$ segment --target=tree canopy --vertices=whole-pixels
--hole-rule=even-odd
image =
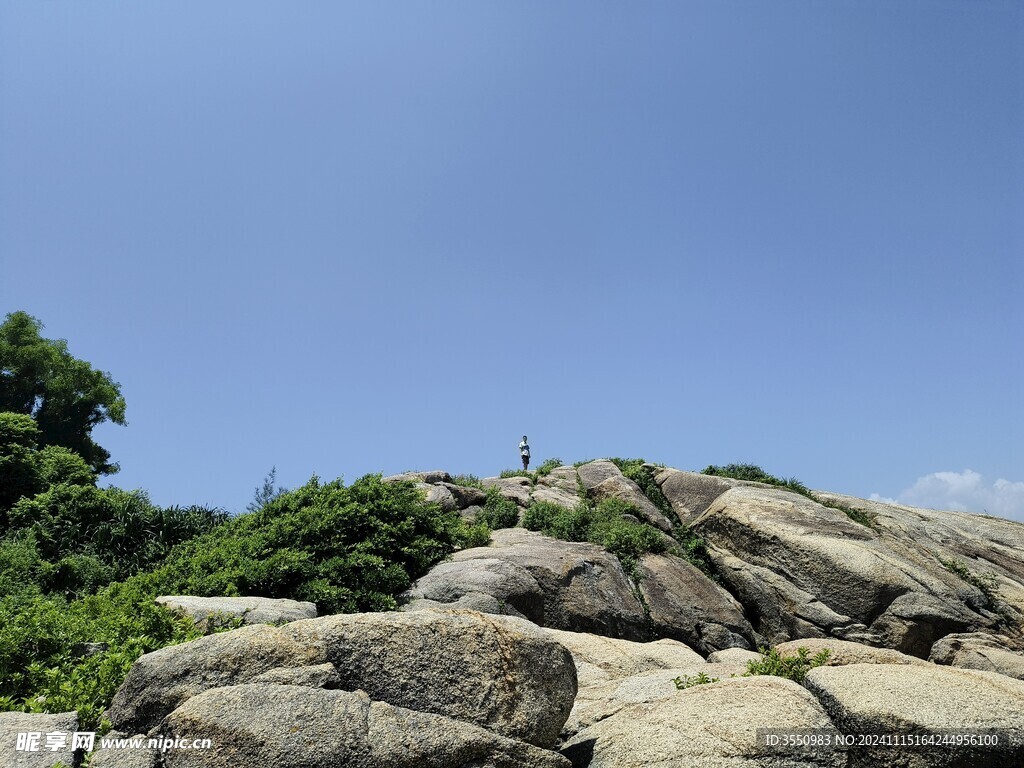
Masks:
[[[120,425],[125,424],[125,401],[118,385],[108,373],[94,369],[90,364],[71,355],[64,340],[42,338],[42,322],[23,311],[9,313],[0,328],[0,410],[29,415],[36,421],[41,445],[62,446],[82,456],[96,474],[111,474],[118,471],[118,465],[110,463],[110,453],[93,441],[91,433],[95,426],[107,420]]]

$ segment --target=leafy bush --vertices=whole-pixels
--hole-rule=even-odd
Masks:
[[[618,499],[605,499],[595,505],[588,502],[581,502],[571,509],[545,502],[536,502],[529,507],[524,517],[523,525],[528,529],[538,531],[552,537],[570,541],[587,541],[604,547],[618,557],[630,572],[635,568],[636,562],[644,553],[658,553],[666,550],[665,541],[661,534],[650,526],[635,519],[636,509],[628,503]],[[625,518],[629,514],[633,519]]]
[[[112,581],[126,578],[160,563],[175,545],[212,529],[228,518],[224,511],[193,506],[160,508],[152,504],[144,492],[80,485],[58,484],[33,497],[20,499],[9,511],[9,525],[19,542],[31,541],[40,558],[54,567],[39,570],[41,588],[45,591],[61,591],[71,596],[84,594]],[[4,570],[4,551],[0,549],[0,571]]]
[[[492,530],[513,527],[518,523],[519,515],[519,510],[515,502],[501,495],[498,488],[493,487],[487,490],[487,499],[482,510],[477,516],[476,521],[484,524]]]
[[[484,490],[483,484],[481,480],[478,476],[471,474],[459,474],[452,477],[452,483],[456,485],[467,487],[472,487]]]
[[[762,648],[758,650],[762,655],[762,659],[747,661],[747,671],[743,676],[769,675],[787,678],[801,684],[807,672],[826,663],[830,656],[830,650],[824,649],[814,656],[810,657],[808,648],[797,648],[797,655],[783,657],[777,649]]]
[[[826,663],[830,656],[830,651],[826,648],[811,658],[807,648],[800,647],[795,656],[783,657],[777,649],[760,648],[762,659],[747,661],[747,671],[740,676],[745,677],[767,675],[782,677],[802,684],[807,672]],[[681,690],[696,686],[717,682],[722,678],[713,678],[702,672],[694,676],[686,675],[674,678],[675,687]]]
[[[536,473],[528,470],[518,469],[508,469],[501,471],[499,477],[503,479],[518,477],[525,477],[531,480],[532,484],[536,482]]]
[[[486,545],[490,533],[484,524],[468,525],[457,514],[426,503],[413,483],[383,483],[378,475],[370,475],[345,488],[340,481],[322,484],[315,477],[305,486],[277,497],[255,513],[240,515],[173,549],[160,567],[102,588],[96,594],[70,600],[61,594],[45,594],[37,583],[0,597],[0,709],[79,710],[84,729],[95,726],[131,663],[141,654],[200,635],[190,621],[178,619],[152,602],[159,594],[254,595],[316,601],[321,614],[395,608],[395,596],[457,547]],[[0,584],[16,580],[18,569],[45,571],[55,566],[41,557],[37,531],[28,529],[0,544]],[[108,642],[108,651],[85,659],[72,658],[70,647],[77,642]],[[82,556],[75,560],[62,559],[63,567],[76,569],[80,580],[104,563]]]
[[[750,464],[729,464],[724,466],[710,465],[703,470],[703,474],[726,477],[735,479],[762,483],[784,488],[809,497],[810,493],[805,485],[795,478],[781,479],[769,474],[758,466]]]

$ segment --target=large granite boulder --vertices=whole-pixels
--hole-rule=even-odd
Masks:
[[[324,690],[293,686],[243,685],[209,690],[182,703],[159,728],[163,736],[188,740],[210,738],[214,749],[172,749],[163,757],[165,768],[231,768],[262,765],[289,768],[335,765],[350,768],[461,768],[487,765],[496,768],[568,768],[567,761],[558,754],[508,738],[467,722],[374,701],[364,693]]]
[[[689,525],[705,512],[716,499],[731,488],[740,485],[739,481],[728,478],[719,477],[669,468],[656,468],[654,478],[681,524]]]
[[[553,744],[571,708],[576,692],[576,671],[571,654],[531,623],[511,617],[495,617],[469,611],[337,615],[297,622],[277,628],[261,626],[241,629],[166,648],[141,657],[133,666],[107,714],[115,728],[128,732],[146,731],[187,700],[209,689],[246,684],[276,668],[334,664],[339,689],[365,691],[372,699],[423,712],[431,712],[485,727],[499,734],[542,746]]]
[[[904,539],[895,545],[891,534],[853,522],[844,512],[786,490],[740,484],[722,493],[693,524],[694,530],[710,542],[708,550],[726,587],[750,610],[754,630],[772,644],[802,637],[836,637],[888,647],[926,659],[934,641],[949,633],[993,626],[1000,621],[982,590],[950,571],[935,555]]]
[[[642,605],[633,590],[632,583],[616,557],[597,545],[559,540],[519,528],[495,530],[490,546],[463,550],[452,557],[453,564],[477,560],[501,560],[525,571],[535,580],[543,595],[543,613],[539,616],[536,611],[524,612],[536,622],[546,627],[638,640],[648,639],[647,619]],[[412,589],[419,590],[419,581]]]
[[[433,568],[400,597],[404,611],[447,605],[454,607],[470,607],[485,612],[519,616],[540,624],[544,618],[544,593],[536,580],[526,568],[513,562],[495,557],[483,557],[476,559],[443,562]]]
[[[572,760],[574,768],[650,768],[654,766],[698,766],[706,768],[805,768],[810,764],[818,767],[843,768],[846,757],[840,752],[816,752],[811,763],[808,753],[796,748],[768,747],[756,738],[757,729],[784,726],[794,729],[831,728],[831,722],[819,703],[802,687],[791,681],[774,677],[732,678],[711,684],[695,686],[653,701],[626,705],[613,714],[576,733],[564,746],[562,752]]]
[[[320,648],[295,641],[289,630],[294,624],[278,627],[255,625],[208,636],[186,643],[166,647],[142,656],[132,665],[124,682],[115,694],[106,716],[117,730],[130,734],[148,731],[168,714],[189,698],[209,689],[245,683],[274,668],[320,664],[327,661]]]
[[[592,634],[546,629],[546,633],[569,650],[575,662],[580,686],[630,676],[647,671],[691,667],[705,663],[703,658],[684,644],[668,639],[643,643],[605,637]]]
[[[617,465],[610,461],[602,459],[588,462],[576,467],[577,474],[585,492],[589,495],[592,490],[607,479],[624,477]]]
[[[531,501],[531,491],[534,485],[530,478],[522,476],[514,476],[507,478],[496,477],[484,478],[481,482],[485,489],[497,488],[500,495],[514,501],[518,506],[527,507]]]
[[[156,597],[155,602],[173,612],[191,618],[197,626],[208,632],[238,620],[244,625],[263,624],[277,624],[317,617],[316,603],[263,597],[204,597],[175,595]]]
[[[961,734],[979,730],[992,731],[999,735],[999,744],[956,747],[947,744],[938,749],[886,744],[875,747],[855,747],[850,750],[850,767],[855,768],[882,765],[897,765],[913,768],[1013,766],[1024,765],[1024,682],[994,673],[929,665],[854,664],[842,666],[824,666],[813,669],[807,674],[804,684],[819,700],[839,730],[851,734]]]
[[[746,664],[696,663],[684,667],[652,670],[621,678],[598,680],[580,688],[572,710],[562,732],[563,740],[567,741],[580,731],[615,714],[625,707],[633,704],[650,703],[677,696],[679,689],[675,681],[695,680],[702,675],[707,679],[716,681],[741,676],[746,672]]]
[[[475,506],[483,506],[486,502],[486,492],[477,487],[469,486],[464,486],[452,483],[442,483],[443,487],[450,493],[459,509],[462,510]]]
[[[725,648],[737,647],[747,649],[755,646],[752,627],[743,615],[742,606],[724,589],[691,564],[672,555],[645,555],[639,562],[639,588],[648,608],[655,635],[675,639],[685,643],[704,655]]]
[[[933,645],[929,660],[935,663],[957,667],[995,672],[1024,681],[1024,653],[1012,650],[1007,645],[1009,638],[983,633],[964,633],[948,635]]]
[[[51,768],[59,764],[67,768],[75,764],[75,752],[72,748],[72,735],[79,728],[77,712],[50,714],[15,712],[0,712],[0,765],[4,768]],[[23,744],[19,750],[18,734],[37,734],[37,740],[32,751],[28,750],[29,744]],[[54,742],[56,749],[50,750],[47,740],[47,733],[62,734],[65,738]]]

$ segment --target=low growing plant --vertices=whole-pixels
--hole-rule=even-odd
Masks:
[[[476,522],[485,524],[492,530],[513,527],[518,523],[519,515],[519,509],[515,502],[501,495],[499,488],[493,487],[487,490],[487,499],[481,512],[477,514]]]
[[[742,676],[772,675],[789,679],[801,684],[806,675],[811,669],[825,664],[831,656],[829,649],[824,649],[811,658],[809,648],[799,647],[795,656],[782,656],[776,648],[759,648],[762,658],[758,660],[751,660],[747,662],[747,672]]]

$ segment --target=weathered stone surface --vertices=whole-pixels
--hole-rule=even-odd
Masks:
[[[642,643],[610,638],[592,634],[546,629],[545,632],[569,650],[578,667],[588,665],[603,672],[601,676],[589,675],[591,681],[621,678],[652,670],[669,669],[701,665],[705,662],[702,657],[686,645],[673,640],[666,639],[653,642]]]
[[[411,603],[422,599],[441,604],[459,604],[459,607],[470,607],[464,599],[468,596],[475,596],[476,605],[493,606],[495,610],[488,610],[484,612],[523,616],[538,624],[544,621],[544,596],[540,586],[527,569],[512,562],[498,558],[480,558],[440,563],[420,579],[400,597],[400,602]],[[481,595],[489,596],[494,602],[478,600]]]
[[[800,589],[772,570],[754,565],[731,555],[711,544],[708,553],[723,581],[745,606],[750,606],[757,646],[778,644],[791,638],[822,637],[827,636],[827,630],[852,626],[852,618],[836,613],[810,593]]]
[[[419,711],[432,712],[486,727],[500,734],[545,747],[553,744],[570,710],[576,691],[575,669],[571,655],[533,624],[518,618],[490,616],[471,611],[424,612],[338,615],[289,625],[296,640],[321,647],[323,655],[337,667],[344,690],[364,690],[372,699]]]
[[[929,660],[935,663],[957,667],[995,672],[1024,681],[1024,653],[1014,651],[1007,647],[1008,638],[985,633],[963,633],[950,635],[941,639],[933,645]]]
[[[15,712],[0,712],[0,765],[4,768],[51,768],[61,762],[66,768],[74,764],[74,752],[71,748],[71,734],[78,730],[78,715],[74,711],[56,714],[46,714]],[[38,751],[18,751],[17,734],[37,732],[42,734],[38,744]],[[47,747],[45,733],[61,732],[67,735],[65,746],[55,751],[50,751]]]
[[[567,768],[567,762],[559,754],[500,736],[483,728],[434,714],[418,712],[375,701],[362,692],[331,691],[289,686],[244,685],[210,690],[187,701],[167,718],[161,729],[167,736],[186,739],[211,738],[216,748],[208,750],[171,750],[164,758],[166,768],[236,768],[240,766],[268,765],[283,768],[335,765],[350,768],[463,768],[467,766],[493,766],[497,768]]]
[[[573,491],[564,490],[560,488],[541,485],[537,485],[531,493],[531,501],[552,503],[570,509],[575,507],[581,501],[578,495]]]
[[[732,676],[739,676],[746,672],[746,666],[742,664],[713,664],[705,663],[679,668],[653,670],[626,677],[597,681],[590,685],[580,688],[573,708],[562,732],[563,740],[567,740],[580,731],[612,715],[631,704],[650,703],[678,695],[675,679],[695,678],[702,674],[712,680],[728,679]]]
[[[753,630],[743,615],[742,608],[732,596],[693,565],[677,557],[668,555],[645,555],[639,562],[639,588],[648,607],[655,634],[679,640],[703,654],[730,647],[749,648],[754,645]]]
[[[334,689],[341,687],[341,679],[332,663],[327,662],[323,664],[297,667],[279,667],[258,675],[251,680],[252,684],[262,683],[280,685],[293,685],[317,688]]]
[[[555,488],[577,495],[578,483],[578,475],[575,467],[563,465],[556,468],[547,475],[538,478],[537,485]]]
[[[528,477],[515,476],[508,478],[485,478],[481,481],[485,488],[496,487],[501,495],[514,501],[520,506],[525,507],[529,505],[531,497],[532,482]]]
[[[440,483],[450,483],[452,479],[448,472],[441,470],[431,470],[427,471],[421,471],[407,472],[383,477],[382,482],[407,482],[433,484]]]
[[[323,663],[324,659],[320,649],[295,642],[286,629],[292,625],[279,626],[255,625],[164,648],[141,656],[132,666],[124,682],[115,695],[107,715],[116,729],[129,733],[146,732],[183,702],[196,694],[211,688],[248,682],[258,675],[278,667]]]
[[[450,490],[443,485],[436,485],[424,483],[416,483],[416,487],[423,493],[427,503],[436,504],[443,510],[448,511],[455,511],[458,507],[455,498]]]
[[[738,648],[728,648],[722,650],[716,651],[708,655],[707,660],[708,664],[741,664],[745,668],[747,661],[758,661],[763,658],[761,654],[755,651]]]
[[[230,624],[233,620],[240,619],[244,625],[263,624],[278,624],[316,617],[317,609],[315,603],[260,597],[203,597],[179,596],[158,596],[155,602],[173,612],[188,616],[199,626],[207,630]]]
[[[463,486],[451,483],[444,483],[443,487],[449,491],[455,500],[457,507],[461,510],[474,506],[482,506],[486,501],[486,492],[478,488],[470,486]]]
[[[888,745],[873,749],[855,748],[850,751],[850,766],[900,765],[909,768],[930,768],[934,766],[1015,766],[1024,764],[1024,682],[994,673],[929,665],[910,665],[853,664],[842,666],[824,666],[810,670],[804,684],[819,700],[838,728],[843,732],[857,734],[882,732],[895,734],[949,732],[962,732],[974,729],[993,729],[1000,734],[999,745],[958,749],[949,745],[937,750]]]
[[[792,681],[773,677],[733,678],[690,688],[659,700],[624,706],[614,714],[577,733],[563,748],[563,753],[571,759],[575,768],[662,768],[692,766],[703,768],[805,768],[808,764],[808,752],[758,746],[755,736],[756,730],[763,727],[826,728],[832,723],[812,695]],[[842,753],[815,752],[813,765],[840,768],[846,764]]]
[[[615,477],[624,477],[621,471],[613,462],[606,460],[596,460],[581,465],[575,469],[585,491],[589,494],[594,488],[607,479]]]
[[[477,559],[499,559],[525,569],[536,581],[544,595],[542,621],[536,622],[548,627],[640,640],[647,638],[647,624],[642,605],[634,594],[630,580],[615,556],[596,545],[556,540],[534,532],[516,528],[494,531],[490,546],[464,550],[453,555],[452,562],[464,562]]]
[[[665,532],[671,531],[672,523],[646,496],[637,484],[632,480],[621,475],[606,478],[588,491],[590,497],[597,500],[612,498],[620,500],[630,504],[636,508],[638,517],[645,522]]]
[[[772,643],[804,637],[832,636],[885,646],[924,658],[935,640],[948,633],[993,625],[999,617],[983,608],[985,594],[942,566],[935,555],[905,541],[897,542],[881,527],[874,529],[855,523],[840,510],[823,506],[803,496],[782,490],[745,484],[726,490],[693,524],[696,531],[710,541],[709,552],[727,588],[757,615],[750,615],[754,629]]]
[[[89,768],[162,768],[160,761],[160,749],[149,749],[147,745],[141,748],[116,748],[100,749],[92,753],[89,764]],[[132,737],[141,739],[141,744],[148,745],[148,736],[141,734],[137,734]]]
[[[293,623],[277,628],[256,625],[144,654],[133,666],[108,712],[115,727],[129,732],[146,731],[183,702],[205,690],[246,683],[275,668],[333,663],[344,690],[362,689],[376,700],[453,717],[487,727],[498,733],[544,746],[553,742],[570,711],[576,690],[575,669],[571,655],[534,625],[518,618],[487,616],[469,611],[337,615]]]
[[[874,647],[858,643],[831,638],[806,638],[778,644],[775,649],[783,656],[795,656],[800,648],[806,648],[810,656],[815,656],[823,650],[829,650],[829,657],[825,664],[834,666],[869,663],[880,664],[905,664],[928,665],[926,661],[891,649]]]
[[[739,484],[736,480],[667,468],[660,468],[655,473],[654,479],[671,505],[673,511],[683,525],[689,525],[705,512],[716,499],[731,488]]]

